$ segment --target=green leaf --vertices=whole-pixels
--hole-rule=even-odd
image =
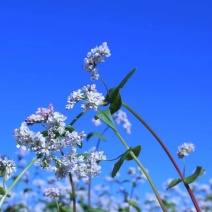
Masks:
[[[80,148],[82,148],[82,145],[83,143],[79,144],[76,145]]]
[[[123,87],[131,76],[133,75],[136,70],[135,68],[129,73],[128,74],[122,81],[119,85],[118,87],[119,89],[123,88]]]
[[[174,179],[174,181],[173,179],[169,185],[166,190],[167,190],[175,186],[181,182],[183,181],[180,179]]]
[[[187,184],[189,184],[195,181],[196,181],[197,177],[198,178],[203,174],[204,170],[201,166],[197,166],[197,167],[194,173],[188,177],[184,179],[184,183]]]
[[[137,212],[141,212],[141,210],[137,203],[134,201],[129,200],[127,201],[129,205],[130,205],[135,209],[136,209]]]
[[[3,187],[0,187],[0,195],[3,195],[1,196],[5,195],[6,191]],[[7,197],[11,197],[11,195],[9,194],[7,194]]]
[[[70,212],[70,208],[65,208],[61,206],[59,206],[59,211],[62,212]]]
[[[45,137],[49,136],[48,135],[48,131],[46,130],[44,131],[42,131],[41,134]]]
[[[114,99],[111,103],[109,108],[111,113],[112,114],[113,114],[119,110],[121,108],[122,104],[121,96],[119,92],[118,93]]]
[[[88,153],[81,153],[83,154],[78,154],[77,157],[81,156],[85,157],[85,158],[90,156],[92,154]]]
[[[117,173],[121,167],[126,157],[132,149],[133,148],[129,148],[121,157],[114,165],[111,175],[113,177],[115,177]]]
[[[65,127],[65,130],[71,132],[73,132],[75,130],[72,126],[68,125],[70,126]]]
[[[169,203],[166,199],[162,199],[162,201],[164,205],[167,210],[173,212],[177,212],[176,208],[174,203],[170,202]]]
[[[86,138],[87,142],[90,138],[95,137],[97,137],[102,140],[105,141],[106,141],[106,139],[102,134],[94,132],[90,133],[89,133]]]
[[[131,151],[133,152],[136,157],[138,157],[140,153],[141,149],[141,145],[134,147]],[[126,160],[131,160],[134,158],[130,155],[132,154],[128,154],[125,159]]]
[[[29,211],[27,210],[28,208],[23,204],[21,203],[19,204],[7,207],[4,211],[4,212],[19,211]],[[23,210],[24,209],[26,210]]]
[[[33,190],[32,188],[26,188],[22,191],[25,193],[29,192]]]
[[[118,131],[117,130],[112,117],[109,109],[102,111],[98,113],[95,117],[96,119],[96,117],[102,121],[107,125],[113,129],[114,131]]]
[[[134,73],[136,69],[134,69],[129,73],[128,74],[121,82],[117,87],[111,88],[105,98],[105,102],[112,103],[118,94],[120,89],[124,87],[124,86],[128,80]]]
[[[111,88],[105,98],[104,102],[112,103],[116,98],[119,93],[119,88],[117,87],[113,87],[115,88]]]

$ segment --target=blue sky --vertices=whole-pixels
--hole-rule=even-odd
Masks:
[[[186,158],[189,174],[193,171],[197,165],[203,166],[206,170],[205,174],[200,181],[205,182],[212,176],[211,158],[212,136],[212,115],[211,111],[212,101],[211,93],[212,89],[211,81],[212,55],[211,51],[212,43],[212,1],[187,0],[155,1],[110,1],[95,1],[0,1],[0,68],[1,72],[0,83],[0,94],[1,98],[0,111],[1,120],[0,125],[0,153],[8,154],[11,158],[16,150],[15,143],[12,133],[14,129],[20,127],[21,122],[28,116],[35,112],[38,107],[46,107],[52,102],[56,110],[66,114],[70,120],[80,112],[80,106],[72,111],[65,111],[66,99],[71,92],[83,86],[91,83],[89,74],[82,70],[83,60],[90,49],[106,41],[111,51],[111,57],[99,67],[99,72],[110,88],[116,86],[127,73],[136,67],[136,72],[122,91],[122,99],[133,107],[151,126],[157,132],[181,166],[181,162],[176,155],[177,147],[185,142],[195,143],[196,151]],[[178,177],[176,172],[158,144],[130,113],[129,118],[132,123],[132,135],[126,135],[122,128],[119,129],[130,145],[134,146],[142,144],[141,160],[159,186],[167,178],[174,178]],[[109,159],[119,155],[125,150],[114,136],[109,133],[107,142],[101,145]],[[76,125],[78,130],[99,130],[92,126],[90,120],[95,113],[91,112]],[[95,81],[98,90],[105,94],[104,88],[99,81]],[[104,174],[108,173],[112,166],[107,164],[104,167]],[[101,130],[105,128],[101,125]]]

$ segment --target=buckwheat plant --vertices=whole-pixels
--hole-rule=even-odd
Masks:
[[[199,206],[190,186],[204,171],[202,167],[198,166],[195,172],[186,178],[185,173],[185,165],[182,173],[174,159],[165,145],[159,137],[137,112],[132,109],[129,105],[122,101],[121,92],[125,85],[137,69],[134,69],[115,87],[109,89],[107,84],[100,75],[98,71],[97,66],[111,56],[110,51],[106,42],[105,42],[87,52],[87,56],[84,60],[83,69],[90,74],[92,80],[100,80],[105,87],[105,91],[99,92],[95,84],[87,85],[83,86],[77,90],[70,93],[67,99],[67,105],[64,107],[72,112],[73,120],[67,125],[67,117],[59,112],[55,111],[52,103],[46,108],[39,107],[36,112],[25,119],[22,123],[20,127],[14,130],[14,136],[17,148],[24,152],[33,152],[36,156],[21,172],[14,180],[12,184],[6,190],[5,181],[11,176],[12,172],[16,170],[14,162],[10,160],[5,156],[1,156],[0,161],[0,176],[4,177],[4,184],[0,191],[1,196],[0,205],[1,209],[6,198],[11,196],[10,192],[26,173],[29,168],[34,164],[44,170],[53,172],[55,179],[48,183],[44,181],[34,181],[35,184],[40,185],[39,189],[46,188],[41,192],[49,200],[43,201],[46,205],[35,204],[39,211],[52,211],[49,209],[54,208],[53,211],[89,211],[95,212],[100,211],[141,211],[139,207],[139,195],[134,197],[134,189],[142,182],[146,181],[150,184],[155,196],[147,199],[153,199],[157,206],[157,208],[165,212],[170,210],[170,205],[165,196],[160,194],[156,188],[151,178],[149,173],[139,159],[139,155],[141,151],[141,145],[130,147],[119,132],[117,126],[121,123],[128,134],[131,134],[131,124],[122,108],[123,107],[135,116],[142,125],[146,127],[159,143],[169,158],[181,178],[171,180],[167,186],[167,190],[177,188],[178,184],[182,182],[186,189],[194,205],[195,210],[199,212],[201,211]],[[113,198],[105,198],[105,186],[101,187],[102,194],[95,198],[99,201],[94,202],[91,186],[91,178],[98,176],[101,172],[100,161],[114,161],[117,160],[111,172],[110,181],[120,185],[117,192],[122,196],[122,200],[115,204]],[[107,130],[111,130],[117,137],[126,149],[126,151],[119,154],[119,156],[111,160],[107,160],[103,151],[99,151],[100,141],[107,139],[103,136]],[[83,130],[79,132],[75,130],[74,125],[85,114],[92,110],[96,113],[92,120],[95,126],[106,124],[105,130],[101,133],[90,132],[87,136]],[[134,160],[139,168],[129,168],[128,173],[131,179],[126,181],[113,180],[118,174],[123,163],[130,160]],[[194,145],[190,143],[186,143],[178,149],[178,156],[181,160],[190,152],[194,150]],[[83,154],[78,152],[83,146],[84,139],[88,140],[96,136],[98,139],[96,146],[90,150],[84,150]],[[81,104],[81,112],[77,115],[73,115],[72,109],[77,103]],[[121,185],[126,182],[131,183],[131,192]],[[88,186],[87,190],[79,186],[79,180],[84,180],[84,183]],[[64,182],[67,178],[70,185],[61,186],[60,181]],[[52,205],[52,198],[57,203]],[[107,207],[103,204],[107,201]],[[23,156],[19,155],[20,161]],[[31,207],[30,211],[34,211]],[[146,204],[143,204],[145,209]]]

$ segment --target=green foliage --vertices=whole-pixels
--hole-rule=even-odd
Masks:
[[[162,200],[164,205],[167,209],[169,211],[173,212],[177,212],[175,204],[173,203],[168,202],[166,199],[164,199]]]
[[[204,170],[201,166],[197,166],[197,167],[194,173],[188,177],[184,179],[184,183],[187,184],[189,184],[195,181],[203,174]]]
[[[135,147],[131,150],[133,152],[136,157],[138,157],[140,153],[141,149],[141,145],[139,145]],[[131,154],[128,154],[125,159],[126,160],[133,160],[133,158]]]
[[[141,212],[141,210],[138,205],[137,202],[130,200],[127,201],[129,205],[133,207],[137,212]]]
[[[79,203],[83,209],[84,211],[85,212],[108,212],[104,210],[99,208],[93,208],[91,207],[87,204],[82,201],[79,201]]]
[[[2,195],[3,196],[6,192],[4,188],[2,187],[0,187],[0,195]],[[11,195],[9,194],[7,194],[7,197],[11,197]]]
[[[130,153],[131,152],[133,152],[134,153],[136,157],[140,155],[139,154],[141,150],[141,146],[140,145],[133,148],[130,147],[125,153],[123,153],[119,160],[115,163],[111,174],[112,177],[115,177],[117,173],[121,167],[125,159],[126,160],[128,161],[133,159],[133,158]]]
[[[102,134],[94,132],[90,133],[89,133],[86,138],[87,141],[91,139],[93,137],[97,137],[103,141],[106,141],[106,139]]]
[[[110,106],[109,108],[111,113],[112,114],[113,114],[118,111],[121,107],[122,104],[120,92],[120,89],[123,88],[126,83],[129,79],[134,73],[136,69],[133,69],[121,82],[117,87],[111,88],[105,98],[105,101],[104,101],[107,105],[109,102]]]
[[[24,211],[26,210],[23,210],[28,208],[24,205],[20,203],[21,204],[18,204],[14,206],[10,206],[5,209],[4,212],[13,212]]]
[[[115,177],[117,173],[121,167],[124,161],[129,153],[132,149],[133,148],[129,148],[121,157],[114,165],[111,175],[113,177]]]
[[[173,179],[169,185],[166,190],[167,190],[175,186],[181,182],[183,181],[180,179],[174,179],[174,181]]]
[[[104,122],[104,123],[110,127],[115,131],[117,131],[115,124],[112,117],[109,109],[101,111],[94,117],[97,118]]]

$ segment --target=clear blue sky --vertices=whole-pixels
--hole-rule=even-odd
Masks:
[[[125,75],[135,67],[137,71],[122,91],[123,100],[132,106],[153,128],[157,132],[174,155],[180,166],[181,162],[176,155],[177,147],[185,142],[191,142],[195,144],[197,150],[187,158],[188,173],[192,172],[198,164],[205,168],[206,173],[200,181],[206,182],[208,178],[212,177],[211,156],[212,140],[212,95],[212,72],[212,1],[187,0],[147,1],[140,0],[128,1],[27,1],[0,1],[0,95],[1,99],[0,110],[0,153],[8,154],[12,159],[15,149],[15,141],[12,134],[13,130],[19,127],[22,121],[39,107],[47,107],[49,103],[53,103],[56,110],[68,115],[70,121],[79,111],[79,106],[72,111],[65,111],[66,99],[69,94],[80,87],[91,83],[89,74],[82,70],[83,60],[90,49],[106,41],[111,51],[111,57],[99,67],[100,74],[110,87],[116,86]],[[154,180],[158,180],[158,184],[170,177],[179,177],[168,159],[154,139],[130,114],[129,118],[132,123],[132,135],[128,136],[120,127],[121,132],[131,146],[135,146],[141,144],[143,149],[140,157],[143,163],[149,170]],[[124,149],[119,142],[113,135],[108,134],[108,142],[101,145],[109,159],[120,155]],[[94,113],[90,113],[77,126],[77,130],[98,130],[84,124],[86,120],[90,124],[90,119]],[[100,92],[104,92],[103,87],[100,82],[96,82]],[[110,169],[113,164],[106,164]]]

